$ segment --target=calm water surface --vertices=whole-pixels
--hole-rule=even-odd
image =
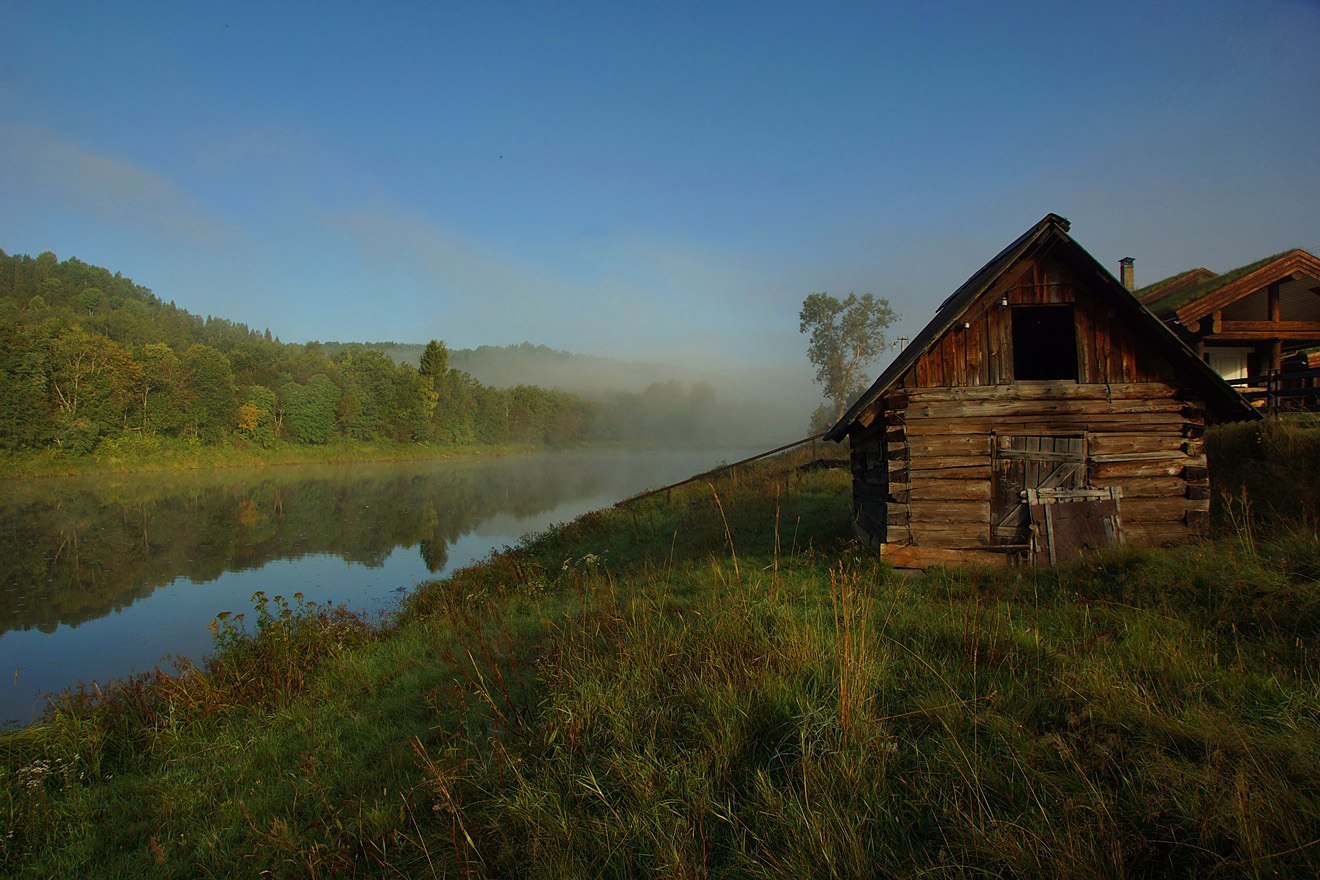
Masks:
[[[211,646],[207,625],[219,611],[249,612],[253,592],[337,602],[365,612],[389,612],[414,585],[471,563],[533,531],[609,504],[647,487],[669,483],[754,451],[559,453],[474,461],[286,467],[184,474],[42,479],[0,483],[0,723],[27,723],[43,710],[48,692],[167,665],[170,655],[202,660]]]

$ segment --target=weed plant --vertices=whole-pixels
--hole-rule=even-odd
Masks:
[[[1254,530],[1168,551],[1122,549],[1054,569],[932,570],[922,578],[896,573],[851,542],[846,471],[799,472],[782,459],[719,481],[583,517],[419,590],[395,620],[374,628],[342,612],[258,598],[255,626],[217,620],[217,655],[204,667],[63,698],[39,724],[0,737],[0,873],[6,876],[811,877],[1313,877],[1320,873],[1320,695],[1314,652],[1320,613],[1320,543],[1305,521],[1250,510]]]

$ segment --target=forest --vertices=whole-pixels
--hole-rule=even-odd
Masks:
[[[452,366],[446,345],[434,339],[424,347],[419,367],[398,363],[377,347],[350,344],[284,343],[270,332],[219,317],[195,315],[116,272],[44,251],[36,257],[0,252],[0,449],[54,449],[73,456],[89,454],[106,440],[130,435],[187,438],[198,443],[265,446],[287,443],[312,446],[340,439],[404,443],[564,445],[587,442],[697,443],[714,415],[715,393],[706,383],[655,382],[640,393],[620,393],[600,401],[537,386],[493,387]]]

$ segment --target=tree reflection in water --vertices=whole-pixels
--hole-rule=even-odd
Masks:
[[[318,602],[334,600],[368,612],[394,606],[398,592],[517,540],[523,534],[607,504],[649,486],[661,486],[747,453],[735,450],[707,453],[562,453],[455,462],[290,467],[68,479],[10,480],[0,492],[0,723],[30,721],[45,704],[41,694],[86,681],[147,671],[171,654],[201,660],[211,645],[205,624],[220,611],[246,611],[253,591],[304,593]]]
[[[273,561],[327,553],[375,568],[398,547],[418,546],[428,572],[444,572],[452,543],[493,519],[529,520],[574,500],[598,499],[602,505],[644,487],[682,478],[724,457],[711,453],[565,453],[489,460],[387,465],[301,466],[199,473],[11,481],[0,501],[0,632],[34,629],[50,633],[60,624],[75,625],[119,610],[182,576],[195,583],[210,582],[227,572],[257,569]]]

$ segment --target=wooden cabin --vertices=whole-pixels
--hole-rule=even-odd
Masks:
[[[932,320],[825,436],[832,441],[850,441],[855,523],[860,538],[901,565],[1063,559],[1085,549],[1117,543],[1166,544],[1194,536],[1209,516],[1210,488],[1202,435],[1209,423],[1258,418],[1252,407],[1069,236],[1069,222],[1051,213],[1002,251],[943,302]]]
[[[1293,249],[1220,274],[1201,268],[1185,272],[1135,291],[1138,298],[1227,379],[1245,379],[1279,371],[1294,353],[1320,345],[1320,260],[1306,250]]]

